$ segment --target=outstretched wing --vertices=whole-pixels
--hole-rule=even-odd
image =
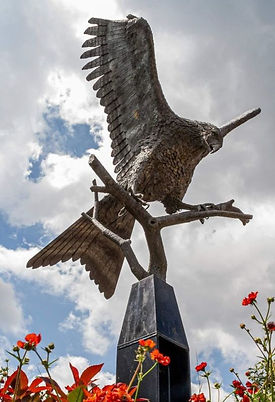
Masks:
[[[112,141],[112,154],[118,181],[122,179],[131,166],[140,149],[150,138],[151,128],[154,123],[170,109],[164,97],[158,80],[155,59],[152,33],[149,24],[142,18],[134,18],[118,21],[114,21],[96,18],[90,18],[89,23],[93,25],[84,32],[94,37],[84,42],[83,47],[91,48],[82,54],[81,58],[94,58],[85,65],[82,69],[94,69],[87,76],[87,81],[98,79],[92,87],[97,91],[97,95],[107,114],[108,127]]]
[[[81,263],[89,273],[90,277],[99,287],[100,292],[104,292],[105,298],[110,298],[114,293],[124,258],[122,251],[115,243],[103,235],[90,221],[83,217],[81,217],[55,239],[28,261],[27,267],[37,268],[43,266],[54,265],[60,261],[64,262],[70,259],[74,261],[79,259]],[[117,216],[123,205],[111,196],[106,196],[99,203],[99,208],[98,212],[100,221],[103,225],[123,238],[130,238],[134,222],[134,218],[128,212],[122,216]],[[91,216],[93,215],[93,208],[86,213]]]

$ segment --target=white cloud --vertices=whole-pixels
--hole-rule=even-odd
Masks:
[[[1,327],[1,331],[6,335],[12,334],[16,335],[20,334],[25,331],[26,325],[26,320],[23,313],[20,300],[16,294],[14,289],[11,283],[6,282],[0,278],[0,292],[1,296],[0,307]]]
[[[214,384],[211,380],[210,382],[211,396],[211,401],[214,402],[225,401],[223,400],[227,397],[226,401],[230,402],[236,400],[234,395],[228,397],[229,393],[224,390],[222,386],[218,391],[214,386],[215,382]],[[195,394],[204,393],[206,400],[208,400],[209,390],[206,381],[199,385],[194,383],[191,384],[191,394]]]
[[[74,381],[69,365],[69,362],[78,369],[80,375],[87,367],[93,364],[101,364],[101,362],[96,362],[90,363],[86,358],[79,356],[74,356],[68,355],[66,356],[61,356],[57,362],[51,370],[51,375],[57,382],[63,388],[68,385],[73,385]],[[112,384],[115,382],[115,376],[109,372],[105,372],[103,367],[102,371],[98,373],[95,377],[97,379],[96,384],[101,387],[105,385]]]
[[[160,1],[157,9],[146,2],[99,0],[94,1],[52,0],[48,2],[34,3],[27,0],[20,3],[8,0],[2,10],[2,39],[1,90],[4,101],[0,112],[1,136],[0,175],[1,192],[0,208],[6,212],[14,225],[26,225],[41,221],[47,230],[59,233],[91,205],[92,199],[89,188],[93,174],[87,163],[87,155],[78,158],[50,153],[42,164],[44,176],[37,184],[26,180],[30,158],[37,159],[41,152],[35,133],[46,129],[42,116],[49,104],[59,106],[61,115],[68,125],[79,123],[102,124],[100,150],[93,151],[111,172],[110,143],[102,110],[99,106],[90,85],[85,82],[79,58],[86,22],[92,15],[110,18],[122,18],[129,11],[142,13],[153,26],[161,81],[170,104],[178,113],[187,117],[222,122],[252,106],[263,105],[264,115],[239,129],[238,134],[228,137],[223,150],[203,162],[196,172],[187,197],[197,203],[203,201],[222,201],[236,196],[239,206],[255,215],[254,220],[244,229],[239,222],[216,219],[207,221],[204,226],[195,223],[181,227],[167,229],[164,234],[169,264],[168,281],[174,285],[191,348],[192,354],[218,346],[226,360],[232,358],[241,364],[236,355],[242,350],[248,359],[251,351],[237,324],[245,320],[249,309],[243,310],[239,301],[251,290],[259,290],[263,298],[274,292],[274,265],[273,246],[275,233],[272,218],[274,214],[274,157],[273,117],[274,113],[273,67],[274,21],[269,21],[270,5],[259,8],[254,1],[247,14],[247,7],[236,0],[229,9],[221,2],[212,1],[198,10],[198,4],[174,1],[173,5]],[[91,339],[103,331],[101,342],[97,351],[104,354],[113,339],[119,332],[131,282],[135,281],[127,268],[123,271],[116,295],[109,301],[105,301],[79,265],[70,263],[34,271],[24,269],[25,263],[37,250],[10,250],[0,247],[0,268],[11,279],[15,277],[31,282],[38,286],[48,283],[47,292],[68,297],[74,302],[75,308],[61,326],[68,331],[72,329],[82,331],[85,324],[87,330],[82,337],[84,348],[96,351]],[[9,325],[13,332],[23,328],[25,323],[20,304],[11,284],[4,282],[3,288],[11,303],[3,313],[14,312],[20,325],[15,323],[15,317]],[[146,261],[141,232],[136,229],[134,233],[135,248],[142,262]]]
[[[60,330],[67,330],[73,329],[78,331],[82,339],[83,348],[95,354],[103,355],[108,349],[113,340],[114,334],[117,335],[121,324],[124,307],[126,303],[127,294],[124,289],[123,298],[118,293],[110,300],[105,300],[103,295],[99,295],[97,287],[89,280],[87,272],[81,267],[79,263],[73,263],[69,262],[52,267],[47,267],[35,270],[26,269],[25,265],[28,260],[38,249],[23,250],[25,249],[9,250],[0,246],[0,270],[11,278],[14,276],[26,281],[39,285],[42,292],[62,296],[67,298],[73,302],[75,306],[75,312],[71,312],[65,321],[60,324]],[[120,284],[121,289],[128,287],[128,283],[124,281]],[[75,318],[80,315],[82,319]],[[47,283],[47,287],[45,289],[45,283]]]

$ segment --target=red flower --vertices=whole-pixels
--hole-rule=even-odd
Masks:
[[[201,371],[205,371],[204,370],[207,365],[207,363],[205,362],[201,362],[200,364],[195,367],[195,368],[197,372]]]
[[[242,398],[244,395],[245,390],[246,392],[246,387],[244,387],[242,383],[240,381],[234,380],[232,383],[232,384],[235,389],[234,393],[237,395],[241,396]]]
[[[83,371],[81,375],[82,376],[79,376],[79,372],[77,368],[75,367],[70,363],[70,366],[73,376],[75,383],[70,386],[66,386],[65,388],[70,392],[74,390],[76,388],[80,386],[80,387],[84,387],[88,386],[91,382],[92,378],[100,371],[103,365],[104,364],[94,365],[90,366]]]
[[[244,395],[244,391],[245,393],[246,389],[245,387],[241,385],[240,387],[236,388],[236,390],[234,392],[235,394],[240,396],[243,397]]]
[[[164,356],[164,355],[160,353],[158,349],[154,349],[150,354],[152,360],[154,360],[163,365],[166,366],[170,364],[170,357],[168,356]]]
[[[267,322],[267,327],[269,330],[270,331],[275,331],[275,323],[273,322],[269,322],[268,324]]]
[[[200,402],[206,402],[206,399],[203,393],[199,393],[201,394],[193,394],[189,400],[189,401]]]
[[[247,305],[252,304],[256,299],[258,294],[258,290],[257,292],[253,292],[249,293],[248,297],[244,298],[242,302],[242,305],[246,306]]]
[[[132,388],[129,392],[127,384],[121,383],[111,385],[107,385],[101,389],[98,387],[94,387],[91,392],[83,391],[88,398],[83,401],[96,402],[119,402],[123,401],[128,402],[133,402],[132,396],[136,390],[136,387]],[[144,398],[140,398],[136,401],[146,401]]]
[[[259,389],[257,384],[253,383],[252,383],[249,381],[246,382],[246,387],[248,388],[247,390],[250,394],[254,394],[258,392]]]
[[[27,346],[34,348],[40,343],[41,339],[41,334],[29,333],[31,334],[27,334],[25,337],[26,342],[25,343],[19,340],[18,342],[17,340],[17,345],[18,347],[23,349]]]
[[[241,402],[250,402],[250,398],[246,395],[244,395]]]
[[[153,340],[149,339],[145,340],[141,339],[140,341],[139,339],[139,345],[143,347],[146,347],[150,349],[154,348],[156,345],[156,344]]]

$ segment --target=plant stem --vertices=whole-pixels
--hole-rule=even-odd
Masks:
[[[259,347],[258,343],[256,343],[253,337],[250,332],[250,331],[245,328],[246,331],[256,345],[257,347],[260,351],[263,356],[263,357],[266,362],[267,359],[264,353],[260,347]]]
[[[158,363],[159,362],[155,362],[150,369],[146,370],[148,371],[144,373],[142,377],[142,381],[144,379],[146,375],[150,373],[156,366]]]
[[[225,402],[230,396],[234,394],[234,391],[233,391],[225,397],[222,402]]]
[[[23,362],[26,356],[27,352],[27,350],[25,350],[23,357],[19,361],[18,372],[16,376],[16,381],[15,386],[14,393],[12,401],[15,401],[16,399],[17,394],[19,386],[20,376],[23,364]]]
[[[210,384],[209,377],[210,376],[206,375],[208,388],[209,397],[209,401],[211,401],[211,389]]]
[[[142,362],[140,366],[140,371],[138,375],[138,381],[137,388],[135,393],[134,402],[136,402],[140,386],[141,382],[143,378],[143,371]]]
[[[44,367],[47,373],[51,384],[56,394],[57,398],[59,402],[62,402],[60,398],[56,387],[49,371],[48,367],[45,364],[44,366],[43,360],[39,354],[36,349],[33,349],[36,354]]]
[[[143,362],[139,361],[136,369],[130,381],[128,386],[127,391],[128,392],[132,386],[135,379],[141,367],[142,363]]]

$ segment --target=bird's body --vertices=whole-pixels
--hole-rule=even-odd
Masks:
[[[129,16],[126,20],[116,21],[94,18],[88,20],[92,25],[84,32],[92,37],[82,45],[89,48],[80,58],[91,59],[82,69],[93,69],[87,76],[87,81],[97,79],[93,87],[107,116],[108,128],[112,142],[112,155],[118,182],[133,194],[140,194],[145,202],[158,201],[163,203],[168,213],[173,213],[181,208],[181,201],[185,194],[192,179],[195,168],[204,157],[221,148],[225,134],[249,118],[246,116],[220,129],[211,124],[186,119],[178,116],[171,110],[164,97],[157,75],[152,34],[149,24],[142,18]],[[124,256],[120,248],[108,239],[89,221],[81,217],[59,236],[30,260],[26,266],[36,268],[40,266],[53,265],[60,261],[75,260],[79,259],[106,297],[111,297],[115,289]],[[110,196],[106,196],[99,202],[98,219],[102,224],[125,239],[131,236],[134,219],[129,213],[118,214],[123,207],[118,200]],[[92,208],[87,214],[93,215]]]
[[[150,202],[155,201],[159,201],[165,204],[165,200],[168,196],[179,200],[183,198],[192,179],[193,173],[195,168],[201,159],[210,152],[201,134],[199,123],[190,121],[176,117],[163,119],[154,128],[153,134],[147,144],[143,145],[126,177],[122,182],[125,187],[132,190],[132,192],[142,194],[142,200]]]

